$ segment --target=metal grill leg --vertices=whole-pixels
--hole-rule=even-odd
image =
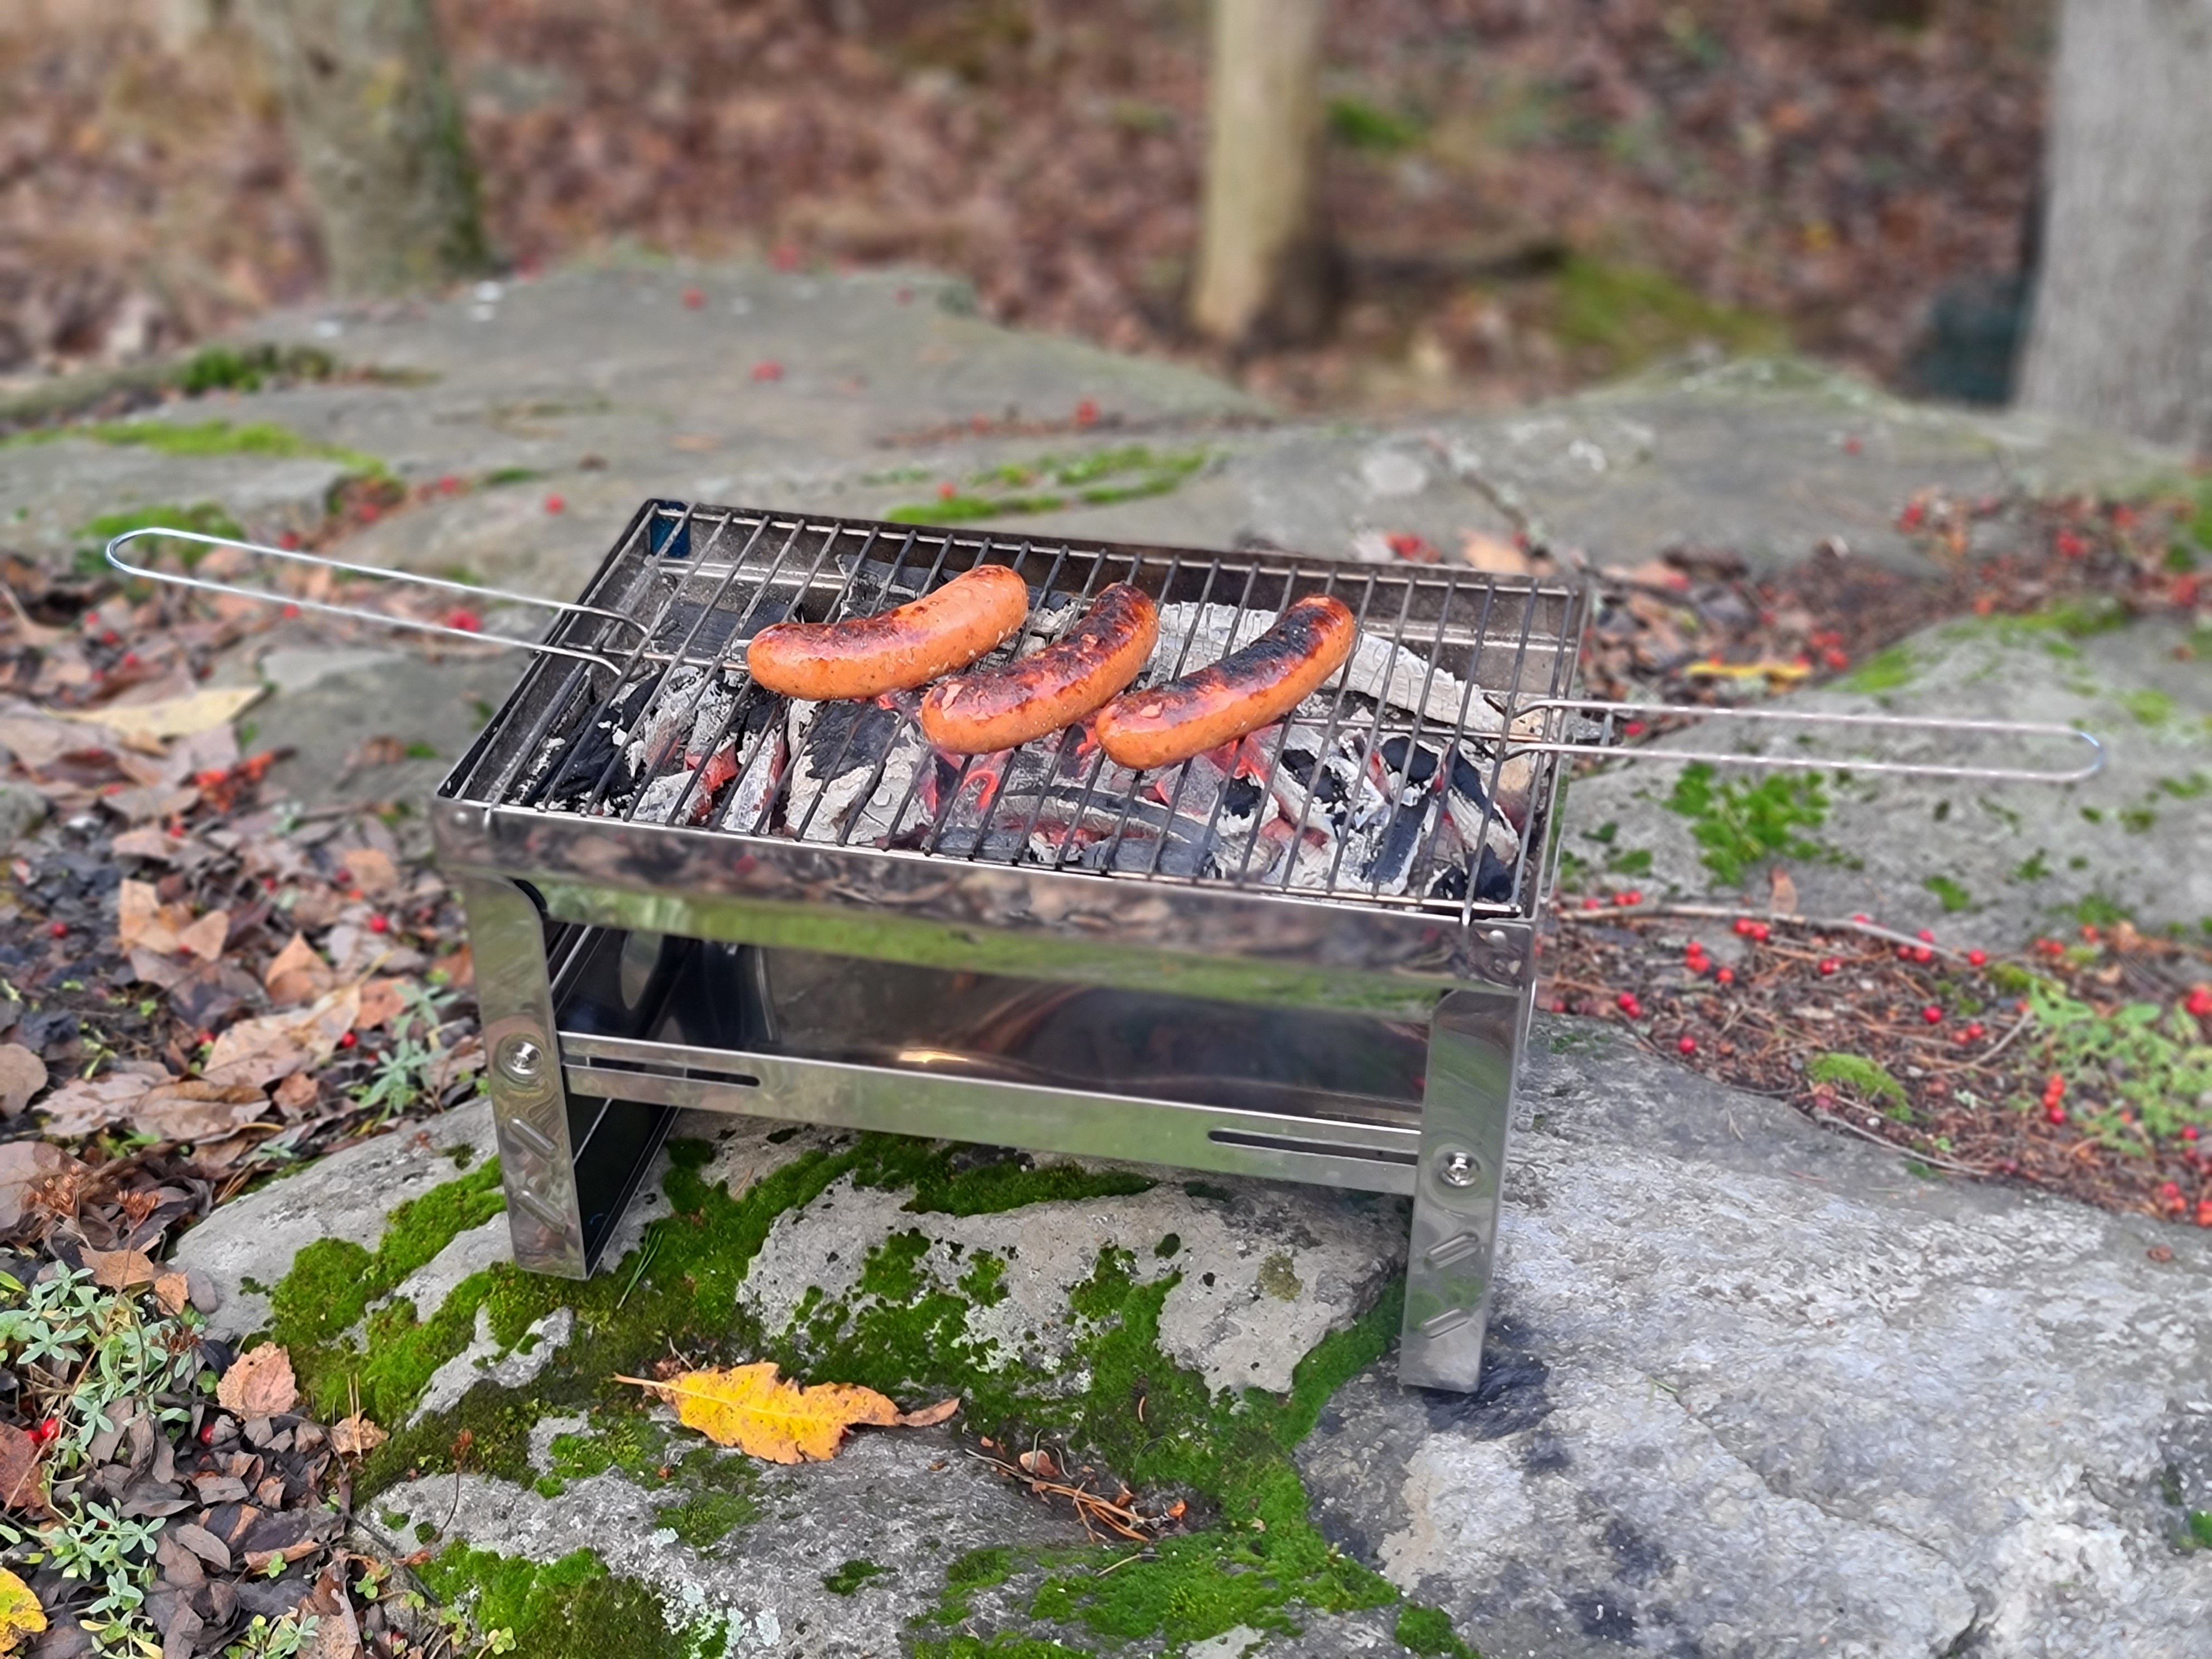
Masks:
[[[1468,1391],[1479,1382],[1493,1267],[1500,1194],[1518,1043],[1527,997],[1468,990],[1446,994],[1432,1016],[1398,1375],[1406,1384]]]
[[[587,1276],[587,1258],[571,1147],[568,1110],[554,1022],[542,916],[527,894],[513,881],[469,875],[458,883],[466,910],[514,1258],[519,1265],[532,1271],[580,1279]]]

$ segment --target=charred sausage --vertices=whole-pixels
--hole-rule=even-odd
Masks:
[[[1214,664],[1162,686],[1122,695],[1101,710],[1092,728],[1109,757],[1123,767],[1142,770],[1172,765],[1280,720],[1340,667],[1353,650],[1358,629],[1351,610],[1334,598],[1316,594],[1293,603],[1264,634]]]
[[[1148,659],[1158,638],[1158,614],[1151,598],[1128,583],[1115,583],[1102,592],[1082,618],[1061,639],[1006,668],[961,676],[933,686],[922,701],[919,720],[928,741],[950,753],[973,754],[1007,749],[1060,729],[1089,714],[1127,686]]]
[[[1018,630],[1028,611],[1029,594],[1024,580],[1007,566],[984,565],[970,569],[919,599],[880,614],[828,623],[782,623],[763,629],[748,643],[747,665],[755,683],[771,691],[805,700],[865,698],[920,686],[979,659]]]

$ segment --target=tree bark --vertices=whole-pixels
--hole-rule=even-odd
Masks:
[[[313,200],[334,289],[351,295],[388,295],[483,271],[491,263],[459,106],[448,79],[429,0],[246,0],[243,8],[287,116],[296,156]]]
[[[1327,327],[1331,301],[1330,269],[1318,195],[1322,125],[1317,71],[1327,0],[1214,0],[1209,108],[1210,127],[1199,265],[1190,301],[1191,321],[1200,332],[1228,344],[1310,338]]]
[[[2072,419],[2212,453],[2212,0],[2065,0],[2060,19],[2048,164],[2048,208],[2021,395],[2024,404]]]

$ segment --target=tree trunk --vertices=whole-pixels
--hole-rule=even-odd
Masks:
[[[447,74],[429,0],[246,0],[243,7],[285,111],[296,155],[318,213],[333,287],[343,295],[393,295],[484,270],[490,262],[459,106]]]
[[[2060,20],[2048,165],[2049,200],[2034,313],[2022,381],[2022,402],[2063,416],[2212,453],[2212,0],[2065,0]]]
[[[1326,328],[1331,298],[1329,263],[1319,209],[1318,185],[1322,128],[1317,69],[1327,0],[1214,0],[1209,110],[1210,128],[1200,257],[1190,305],[1191,321],[1202,333],[1228,344],[1310,338]]]

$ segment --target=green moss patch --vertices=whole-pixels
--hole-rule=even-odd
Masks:
[[[455,1543],[416,1570],[426,1589],[443,1603],[464,1612],[484,1638],[505,1630],[511,1642],[503,1650],[541,1659],[716,1659],[727,1648],[723,1632],[716,1628],[678,1632],[668,1628],[660,1601],[648,1587],[635,1580],[611,1574],[592,1553],[582,1549],[544,1565]]]
[[[1917,670],[1910,650],[1903,645],[1894,645],[1875,653],[1838,683],[1842,690],[1860,694],[1876,694],[1900,689],[1911,683]]]
[[[1443,1659],[1480,1659],[1480,1656],[1455,1635],[1448,1616],[1434,1607],[1410,1604],[1401,1611],[1393,1633],[1401,1645],[1414,1654]]]
[[[1701,860],[1725,884],[1740,886],[1749,870],[1771,857],[1824,857],[1827,849],[1798,832],[1826,823],[1828,803],[1820,773],[1778,772],[1757,781],[1719,781],[1713,765],[1701,762],[1686,765],[1665,803],[1668,809],[1692,820],[1692,835],[1702,849]]]
[[[1577,255],[1567,259],[1558,277],[1552,330],[1565,346],[1614,372],[1630,369],[1703,342],[1712,342],[1737,355],[1771,355],[1789,349],[1787,329],[1776,319],[1714,304],[1662,271]]]
[[[968,1216],[1003,1212],[1036,1203],[1132,1195],[1148,1191],[1157,1183],[1150,1178],[1124,1171],[1089,1171],[1073,1165],[1030,1166],[1025,1159],[1012,1158],[939,1175],[925,1175],[918,1181],[915,1197],[902,1207],[909,1212]]]
[[[951,524],[1003,516],[1049,513],[1078,505],[1105,505],[1170,493],[1202,469],[1213,458],[1208,450],[1157,451],[1146,445],[1129,445],[1074,456],[1042,456],[1030,461],[1008,463],[974,474],[960,488],[949,484],[936,501],[896,505],[884,514],[887,520],[903,523]]]
[[[0,440],[0,446],[23,446],[75,439],[116,446],[148,448],[161,453],[184,457],[251,455],[282,459],[308,458],[328,459],[344,462],[352,471],[380,477],[388,470],[380,459],[343,447],[319,442],[273,422],[235,423],[222,420],[198,422],[137,420],[94,422],[28,430]]]
[[[872,1580],[890,1575],[891,1570],[862,1559],[847,1561],[832,1572],[823,1576],[822,1583],[831,1593],[844,1596],[854,1595]]]
[[[939,1599],[910,1633],[918,1655],[1068,1653],[1087,1638],[1162,1651],[1231,1630],[1293,1631],[1302,1611],[1385,1607],[1399,1600],[1388,1581],[1334,1548],[1313,1524],[1292,1454],[1336,1388],[1385,1352],[1401,1316],[1397,1290],[1351,1329],[1327,1338],[1297,1365],[1290,1395],[1215,1390],[1161,1350],[1160,1311],[1181,1275],[1145,1241],[1143,1278],[1136,1251],[1106,1247],[1067,1297],[1068,1353],[1054,1364],[1018,1364],[968,1330],[969,1309],[1003,1297],[1006,1261],[904,1230],[868,1250],[849,1297],[809,1296],[785,1330],[763,1329],[738,1292],[775,1221],[839,1182],[915,1194],[910,1210],[975,1215],[1026,1202],[1130,1190],[1062,1167],[1034,1169],[899,1137],[867,1135],[805,1151],[735,1195],[707,1175],[710,1146],[673,1143],[664,1186],[671,1205],[630,1257],[586,1283],[532,1276],[504,1263],[468,1278],[426,1319],[403,1302],[378,1310],[358,1351],[346,1334],[358,1310],[492,1209],[496,1165],[471,1172],[398,1210],[374,1251],[331,1243],[305,1253],[272,1298],[312,1398],[340,1398],[356,1376],[370,1415],[395,1431],[356,1483],[362,1502],[392,1482],[462,1468],[532,1484],[531,1426],[545,1415],[575,1414],[583,1426],[553,1437],[544,1478],[556,1487],[616,1468],[656,1497],[656,1519],[698,1549],[727,1548],[760,1514],[751,1466],[652,1417],[640,1390],[614,1382],[676,1352],[699,1366],[774,1358],[793,1376],[868,1384],[908,1403],[958,1394],[968,1428],[1009,1444],[1045,1443],[1127,1482],[1152,1504],[1182,1498],[1196,1530],[1162,1540],[1146,1559],[1121,1548],[981,1550],[951,1561]],[[435,1594],[464,1599],[480,1628],[513,1628],[520,1652],[675,1653],[649,1591],[580,1556],[541,1568],[455,1545],[425,1575]],[[481,1382],[448,1412],[405,1427],[431,1370],[468,1345],[480,1316],[500,1344],[511,1348],[532,1322],[564,1306],[574,1311],[574,1334],[536,1379],[520,1389]],[[873,1576],[849,1562],[830,1575],[863,1595]],[[1040,1624],[1073,1639],[1055,1648],[1032,1639]]]

